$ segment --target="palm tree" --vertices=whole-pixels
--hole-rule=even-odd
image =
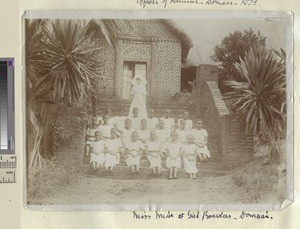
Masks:
[[[101,52],[101,47],[95,45],[97,41],[94,36],[94,31],[90,31],[90,23],[84,23],[84,21],[57,20],[50,24],[44,20],[26,21],[26,64],[27,88],[27,110],[28,117],[27,122],[33,130],[32,133],[34,139],[33,146],[29,148],[28,163],[28,168],[41,167],[42,153],[45,149],[48,128],[51,122],[51,118],[56,110],[56,103],[66,101],[71,105],[76,102],[81,98],[85,98],[91,88],[90,79],[97,77],[96,71],[98,62],[96,60],[97,55]],[[94,22],[98,25],[101,32],[109,44],[114,44],[116,40],[116,33],[119,23],[124,24],[124,22],[115,22],[112,20],[95,20]]]
[[[225,82],[234,90],[230,94],[237,98],[231,107],[239,114],[242,125],[243,125],[248,133],[250,131],[257,135],[262,131],[266,131],[271,144],[271,158],[278,159],[279,155],[276,142],[281,135],[285,134],[285,125],[286,121],[285,109],[282,108],[285,107],[286,82],[285,75],[285,62],[278,60],[278,57],[271,51],[267,51],[264,47],[258,46],[247,51],[243,59],[240,58],[240,62],[235,64],[236,69],[242,78],[242,82],[232,81]]]

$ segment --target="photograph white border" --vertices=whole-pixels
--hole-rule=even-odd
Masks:
[[[293,27],[293,13],[281,11],[85,11],[66,10],[62,11],[47,10],[35,11],[25,11],[22,17],[22,41],[21,45],[22,51],[22,79],[23,105],[22,109],[23,115],[23,128],[25,134],[21,137],[24,151],[23,154],[24,161],[23,162],[23,204],[24,208],[35,211],[46,210],[70,211],[81,210],[129,211],[134,210],[139,211],[168,210],[191,210],[195,211],[199,210],[224,211],[253,210],[258,211],[278,211],[283,209],[292,203],[294,199],[294,107],[294,82]],[[26,147],[27,129],[26,118],[27,112],[26,107],[27,103],[26,98],[25,39],[25,19],[39,19],[37,18],[58,19],[149,19],[192,19],[211,18],[216,19],[220,18],[232,19],[253,18],[257,19],[262,18],[270,18],[274,20],[278,19],[287,21],[285,36],[286,41],[287,67],[287,74],[286,78],[287,82],[287,148],[287,199],[281,204],[266,205],[262,204],[235,204],[217,205],[213,204],[187,205],[153,205],[149,203],[142,205],[33,205],[27,204],[27,176]]]

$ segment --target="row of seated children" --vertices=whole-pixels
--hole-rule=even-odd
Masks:
[[[117,122],[109,122],[109,115],[104,115],[102,124],[98,126],[97,119],[93,117],[93,125],[87,131],[86,154],[90,154],[90,160],[93,165],[93,169],[97,169],[103,163],[107,169],[111,169],[120,162],[120,155],[126,156],[126,161],[127,165],[132,167],[132,172],[136,173],[139,169],[140,154],[145,153],[155,174],[156,170],[160,173],[161,169],[161,159],[162,153],[167,153],[167,167],[170,168],[170,177],[177,177],[177,171],[180,165],[175,163],[181,163],[181,158],[188,161],[189,153],[192,160],[198,156],[201,161],[211,156],[206,146],[207,140],[207,131],[202,126],[202,121],[198,119],[197,128],[191,130],[187,129],[187,123],[186,119],[179,120],[179,127],[175,130],[168,125],[166,129],[166,122],[164,118],[159,119],[156,128],[148,128],[149,119],[140,119],[140,128],[132,129],[132,118],[125,118],[123,126]],[[182,147],[176,149],[169,146],[171,142],[178,142]],[[187,162],[184,162],[186,171],[196,171],[195,167],[190,170]],[[189,172],[193,178],[196,173]],[[185,148],[189,148],[189,150],[181,151]],[[179,154],[180,160],[175,156]],[[195,152],[191,153],[194,147]]]
[[[139,139],[143,142],[149,139],[150,131],[155,129],[158,138],[160,142],[165,142],[169,140],[171,131],[175,130],[176,131],[181,142],[185,142],[187,134],[191,134],[195,137],[195,142],[199,147],[203,148],[204,154],[210,156],[209,152],[206,146],[207,140],[207,131],[203,127],[202,119],[197,121],[196,128],[192,129],[193,125],[192,121],[188,119],[188,112],[184,112],[183,118],[179,119],[177,128],[175,128],[174,122],[173,118],[169,117],[171,111],[167,110],[165,117],[160,118],[159,120],[153,116],[154,111],[152,110],[149,112],[150,114],[148,119],[142,119],[138,118],[138,108],[133,108],[134,117],[128,118],[124,116],[117,116],[110,118],[109,114],[104,115],[100,125],[97,117],[92,118],[92,125],[86,130],[87,143],[95,139],[95,133],[97,130],[101,132],[103,138],[110,138],[111,134],[110,132],[112,128],[116,128],[118,131],[118,135],[121,139],[123,146],[130,140],[131,135],[133,131],[137,131],[139,134]],[[87,146],[88,149],[88,143]]]
[[[114,116],[112,116],[111,111],[110,109],[106,110],[104,116],[100,116],[99,114],[95,114],[94,117],[96,118],[98,125],[102,124],[102,126],[105,122],[104,118],[107,116],[108,120],[107,124],[111,124],[118,129],[122,129],[124,126],[125,119],[130,118],[132,122],[132,129],[139,129],[140,127],[140,121],[144,118],[139,117],[139,110],[137,107],[133,109],[133,116],[131,117],[126,116],[124,112],[126,111],[122,107],[118,110],[118,114]],[[183,116],[175,123],[175,119],[171,117],[171,112],[170,110],[166,110],[164,116],[160,118],[160,119],[154,116],[154,110],[149,110],[148,114],[147,123],[147,128],[151,130],[156,129],[159,122],[159,120],[164,120],[165,124],[165,129],[172,130],[176,129],[176,127],[180,125],[180,120],[185,120],[186,124],[185,129],[191,131],[193,126],[193,123],[191,119],[189,119],[189,112],[187,111],[182,111],[184,112],[180,115]]]

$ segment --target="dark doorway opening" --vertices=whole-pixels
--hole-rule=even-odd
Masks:
[[[190,92],[192,92],[195,86],[196,82],[196,71],[197,67],[195,66],[189,66],[191,67],[182,68],[181,71],[181,84],[180,91],[185,93]]]

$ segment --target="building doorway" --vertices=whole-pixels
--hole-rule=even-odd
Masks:
[[[189,66],[191,67],[186,67],[181,69],[181,82],[180,91],[184,93],[191,93],[196,85],[194,85],[196,82],[196,71],[197,67],[195,66]]]
[[[131,97],[130,92],[131,94],[131,89],[132,85],[131,84],[131,80],[136,76],[144,76],[146,79],[146,75],[147,63],[143,62],[135,62],[125,61],[123,65],[123,82],[122,99],[130,99]]]

